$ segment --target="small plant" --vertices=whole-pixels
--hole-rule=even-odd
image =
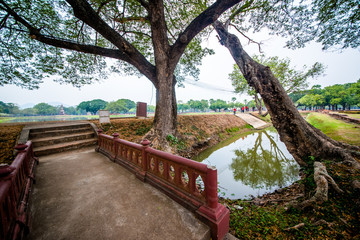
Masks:
[[[169,145],[175,147],[179,150],[184,150],[186,147],[185,142],[181,140],[180,140],[176,137],[171,134],[169,134],[168,136],[167,134],[166,140],[171,144]]]

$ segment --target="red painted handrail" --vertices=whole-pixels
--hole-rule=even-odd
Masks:
[[[210,225],[213,239],[221,239],[228,232],[229,226],[229,211],[222,205],[218,203],[217,174],[217,168],[182,157],[154,149],[148,146],[150,142],[146,140],[142,141],[141,145],[119,139],[119,135],[115,132],[112,136],[104,135],[100,129],[98,136],[98,146],[97,150],[136,174],[138,178],[149,183],[163,191],[175,200],[190,209],[194,210],[200,218]]]
[[[30,194],[32,185],[34,181],[34,175],[35,167],[39,160],[34,155],[31,141],[29,141],[25,144],[20,144],[15,147],[17,154],[11,165],[1,165],[0,168],[0,240],[5,239],[22,239],[25,234],[29,231],[30,212],[27,207],[30,200]]]

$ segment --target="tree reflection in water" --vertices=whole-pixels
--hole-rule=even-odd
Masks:
[[[235,152],[236,157],[232,159],[232,163],[229,168],[233,171],[234,179],[252,188],[262,188],[268,190],[276,186],[281,187],[287,185],[285,183],[297,181],[299,170],[297,163],[292,159],[288,159],[279,148],[271,135],[265,131],[257,132],[258,135],[253,148],[249,148],[245,150],[236,149]],[[271,146],[264,146],[264,139],[269,140]]]

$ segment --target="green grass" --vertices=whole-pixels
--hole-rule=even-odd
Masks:
[[[309,114],[306,120],[315,127],[321,130],[325,134],[335,140],[344,142],[350,144],[360,146],[360,126],[355,124],[347,123],[343,121],[330,117],[329,115],[318,113],[312,112],[314,113]]]
[[[0,123],[5,123],[10,121],[15,118],[12,117],[0,117]]]
[[[350,114],[346,113],[347,116],[360,119],[360,114]]]

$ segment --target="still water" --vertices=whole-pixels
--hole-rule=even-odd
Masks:
[[[265,130],[253,132],[247,135],[240,135],[223,142],[213,147],[206,150],[197,156],[194,160],[210,165],[216,166],[218,173],[218,179],[220,191],[219,195],[231,199],[244,199],[253,196],[260,196],[265,193],[272,192],[277,189],[288,186],[299,179],[299,166],[287,150],[284,143],[281,142],[277,131],[273,128],[269,128]]]

